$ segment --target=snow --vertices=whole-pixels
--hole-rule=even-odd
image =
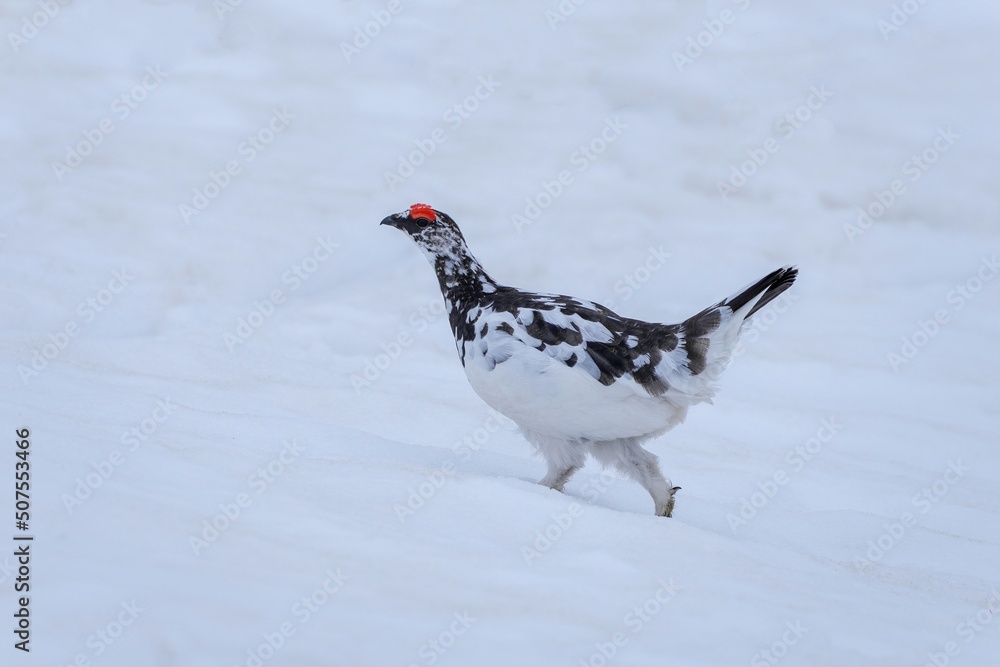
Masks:
[[[4,664],[183,665],[991,665],[1000,651],[998,556],[1000,536],[998,400],[1000,317],[997,80],[997,3],[863,2],[555,3],[94,2],[66,4],[10,0],[0,7],[6,43],[0,78],[8,100],[0,120],[5,156],[0,194],[0,335],[4,429],[30,428],[32,473],[31,652]],[[802,270],[794,289],[760,313],[723,381],[715,405],[694,408],[685,424],[650,445],[679,491],[673,519],[656,518],[645,490],[587,465],[562,495],[536,485],[545,468],[520,435],[482,403],[464,380],[431,270],[410,241],[378,221],[419,200],[454,216],[489,274],[505,284],[593,299],[631,317],[676,322],[786,263]],[[0,557],[4,634],[13,645],[15,558]],[[363,49],[343,53],[374,13],[385,24]],[[8,443],[4,478],[11,484],[15,449]]]

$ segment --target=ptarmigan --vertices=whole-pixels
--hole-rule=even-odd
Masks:
[[[516,423],[527,440],[547,459],[548,472],[539,483],[561,491],[569,478],[584,464],[587,453],[643,485],[653,498],[657,515],[671,517],[676,490],[660,471],[657,457],[640,445],[682,423],[691,405],[710,401],[716,391],[719,377],[730,361],[742,326],[753,314],[792,285],[797,275],[796,267],[779,268],[743,290],[677,324],[658,324],[622,317],[602,305],[565,296],[527,292],[496,283],[472,255],[457,224],[449,216],[424,204],[414,204],[407,211],[386,217],[381,223],[405,231],[427,256],[436,271],[460,358],[471,386],[486,403]]]

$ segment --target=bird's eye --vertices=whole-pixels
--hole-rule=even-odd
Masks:
[[[425,218],[417,218],[416,222],[417,222],[418,226],[422,228],[426,227],[429,223],[429,220]]]

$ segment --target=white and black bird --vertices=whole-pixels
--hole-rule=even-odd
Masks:
[[[780,268],[741,291],[676,324],[658,324],[622,317],[600,304],[560,295],[531,293],[496,283],[470,252],[461,231],[451,217],[424,204],[414,204],[407,211],[386,217],[381,223],[404,231],[417,243],[435,269],[462,364],[472,388],[490,406],[516,423],[527,440],[547,459],[548,472],[540,483],[559,491],[584,463],[588,452],[605,467],[610,466],[643,485],[655,501],[655,514],[670,517],[677,488],[661,473],[657,457],[642,448],[642,443],[662,434],[684,421],[689,406],[710,401],[717,390],[719,377],[729,363],[743,324],[756,312],[791,286],[797,275],[796,267]]]

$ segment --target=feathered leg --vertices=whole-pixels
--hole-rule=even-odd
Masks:
[[[670,517],[674,507],[674,495],[681,487],[673,487],[669,480],[665,478],[660,470],[657,457],[644,449],[632,438],[591,444],[591,450],[595,458],[605,467],[612,467],[642,485],[650,494],[654,501],[656,515]]]
[[[532,443],[547,461],[548,471],[545,477],[538,483],[561,492],[572,475],[584,465],[586,456],[586,449],[580,444],[543,436],[526,431],[522,431],[528,441]]]

